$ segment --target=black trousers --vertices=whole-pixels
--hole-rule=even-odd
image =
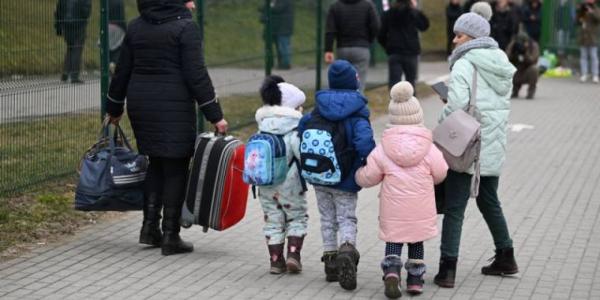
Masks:
[[[63,33],[67,48],[64,59],[63,74],[70,77],[75,80],[79,79],[80,69],[81,69],[82,55],[85,44],[86,32],[87,23],[77,22],[79,23],[69,23],[65,24]]]
[[[389,72],[389,88],[391,89],[394,85],[402,80],[404,74],[405,80],[409,82],[415,87],[417,77],[418,69],[418,55],[408,55],[392,54],[388,56]]]
[[[188,167],[190,158],[172,158],[150,157],[150,162],[146,177],[145,186],[145,200],[155,196],[157,200],[161,202],[164,207],[164,211],[163,230],[174,231],[179,232],[179,220],[185,195],[185,191],[188,174]]]

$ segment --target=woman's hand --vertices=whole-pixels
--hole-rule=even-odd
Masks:
[[[192,0],[189,1],[185,3],[186,8],[187,8],[192,12],[194,12],[196,9],[195,2]]]
[[[118,125],[122,117],[122,115],[117,117],[114,117],[108,114],[107,113],[106,118],[110,124],[117,125]]]
[[[217,132],[218,133],[223,134],[227,133],[228,127],[228,122],[224,119],[221,120],[214,124],[215,128]]]

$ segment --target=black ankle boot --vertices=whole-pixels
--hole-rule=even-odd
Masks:
[[[454,288],[456,274],[457,258],[446,257],[442,257],[440,260],[438,274],[434,278],[434,283],[441,287],[448,288]]]
[[[286,262],[287,268],[290,273],[298,273],[302,271],[301,257],[300,252],[302,248],[303,242],[304,237],[288,237],[288,247],[287,258]]]
[[[326,277],[326,281],[329,282],[334,282],[338,281],[338,273],[336,261],[337,257],[337,251],[327,251],[329,252],[324,252],[322,258],[321,256],[321,260],[324,264],[324,270]]]
[[[173,207],[165,206],[164,213],[164,218],[162,223],[163,231],[162,241],[161,245],[162,255],[169,255],[192,252],[193,250],[193,244],[186,242],[181,239],[179,234],[180,230],[180,224],[181,206],[178,207],[176,206]]]
[[[184,253],[188,253],[193,251],[193,244],[182,240],[179,235],[179,232],[164,231],[162,238],[162,242],[161,246],[162,254],[166,256],[171,255]]]
[[[286,272],[286,262],[283,255],[284,249],[284,244],[277,244],[273,245],[268,245],[268,247],[270,258],[270,274],[281,274]]]
[[[162,233],[159,227],[161,216],[162,205],[160,197],[156,194],[153,193],[144,199],[143,213],[144,217],[142,227],[140,232],[139,243],[159,247],[161,247]]]
[[[360,255],[355,246],[348,242],[346,242],[340,246],[337,257],[336,262],[338,269],[338,277],[339,283],[341,287],[347,290],[352,290],[356,289],[357,285],[357,266],[359,261]]]
[[[515,274],[519,272],[514,256],[514,248],[506,248],[504,249],[496,249],[496,255],[492,258],[493,262],[489,265],[482,268],[482,274],[487,275],[496,275],[498,276]]]

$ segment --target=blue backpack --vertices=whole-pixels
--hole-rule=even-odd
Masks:
[[[277,185],[285,181],[289,168],[287,157],[286,146],[282,135],[260,132],[250,137],[245,149],[243,178],[244,182],[256,186],[264,186]]]
[[[311,119],[306,123],[304,132],[302,132],[300,153],[301,155],[301,173],[303,178],[311,184],[329,186],[339,184],[348,174],[352,168],[355,156],[355,150],[348,141],[344,120],[336,122],[328,120],[323,117],[316,110],[312,112]]]

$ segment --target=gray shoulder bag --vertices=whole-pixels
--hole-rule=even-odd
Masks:
[[[454,111],[439,124],[433,131],[433,140],[436,145],[441,151],[451,170],[463,173],[468,172],[473,165],[475,173],[472,180],[471,189],[471,197],[477,197],[479,189],[480,173],[480,162],[479,158],[481,146],[481,125],[475,116],[476,108],[477,82],[477,69],[474,65],[473,79],[470,100],[466,111],[461,109]]]

